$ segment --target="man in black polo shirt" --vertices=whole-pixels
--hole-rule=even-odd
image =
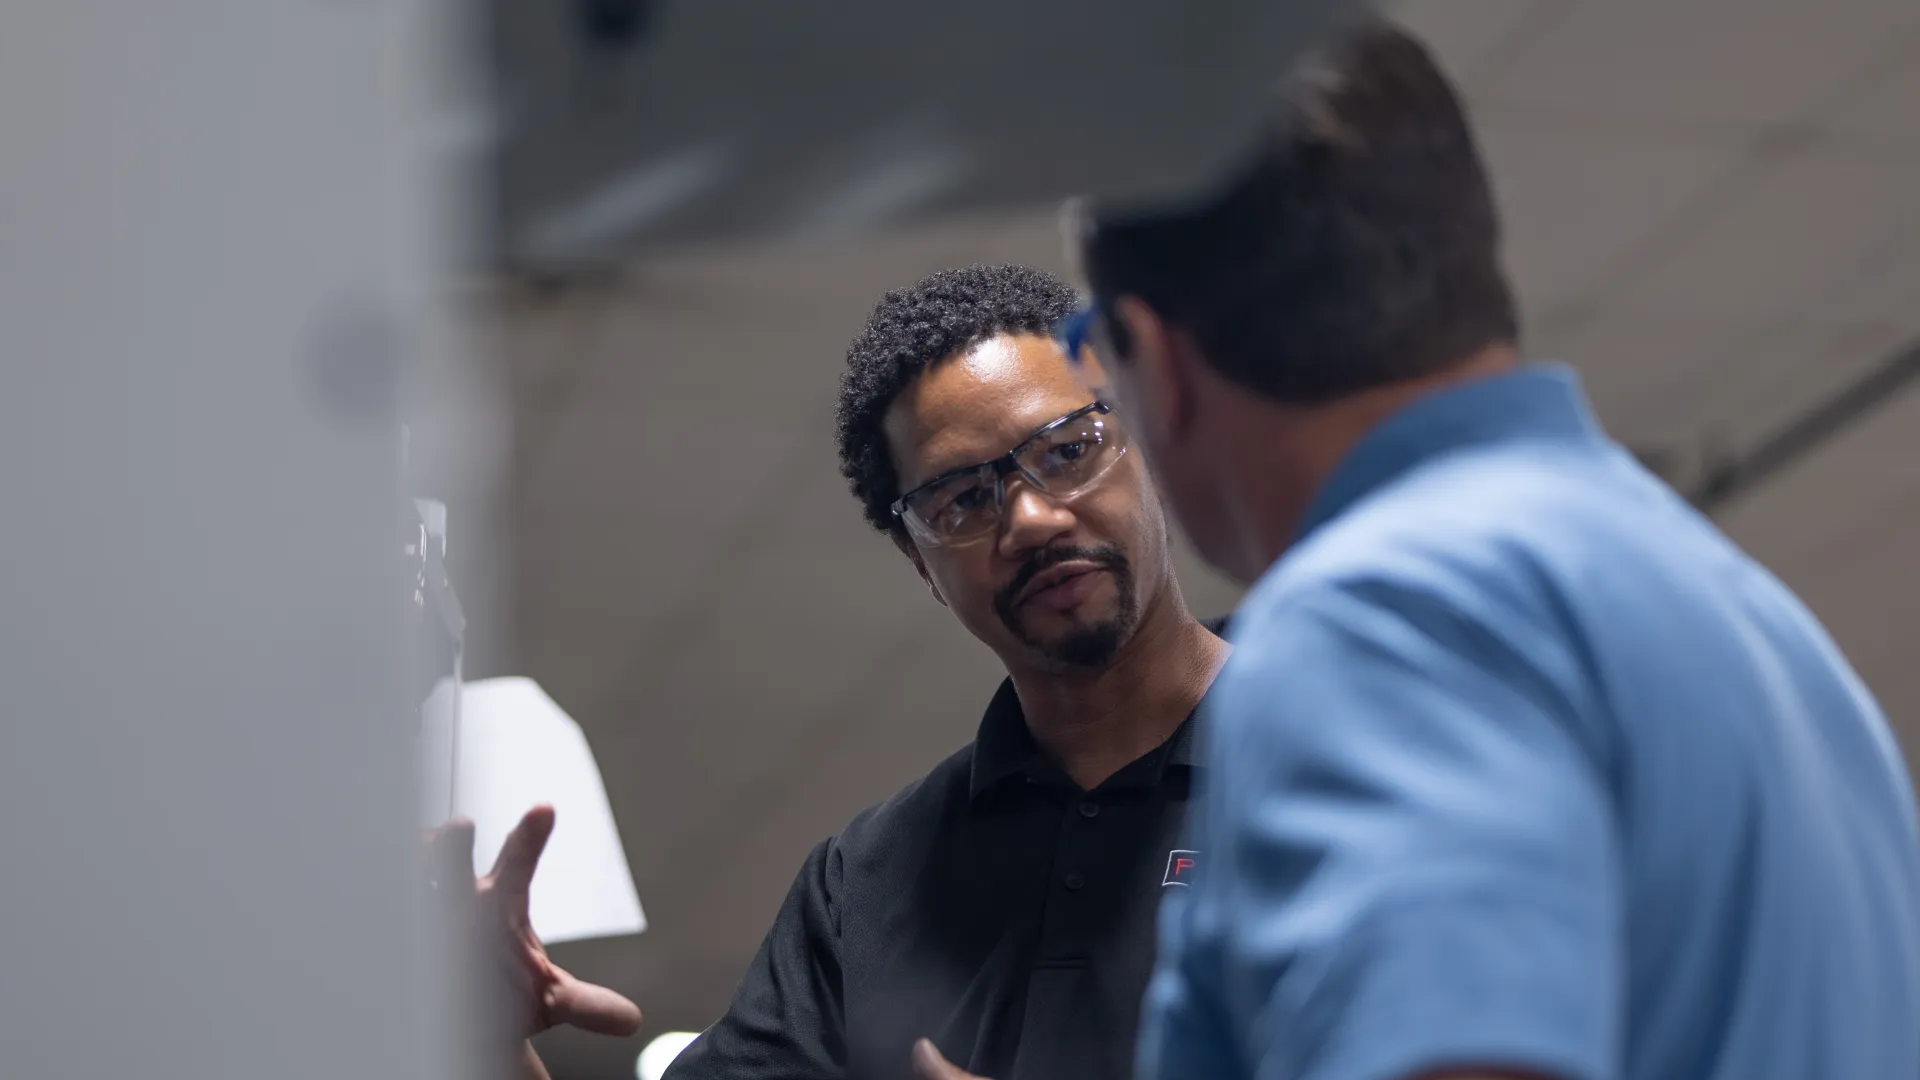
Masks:
[[[1064,363],[1049,332],[1077,303],[1070,286],[1020,266],[945,271],[883,298],[850,350],[837,423],[842,467],[871,524],[891,537],[940,602],[1004,661],[1010,676],[989,701],[976,741],[812,850],[727,1013],[675,1061],[668,1080],[796,1080],[909,1076],[911,1044],[928,1035],[953,1062],[1002,1080],[1119,1080],[1130,1075],[1140,999],[1153,961],[1155,913],[1161,893],[1199,870],[1179,842],[1196,760],[1192,716],[1228,647],[1188,612],[1173,576],[1166,519],[1142,461],[1113,417],[1094,405]]]

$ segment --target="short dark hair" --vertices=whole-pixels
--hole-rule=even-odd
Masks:
[[[1081,257],[1092,291],[1104,301],[1133,294],[1194,337],[1210,364],[1235,383],[1270,399],[1298,404],[1323,403],[1370,387],[1444,370],[1489,344],[1518,341],[1516,306],[1499,262],[1500,231],[1494,196],[1461,103],[1443,72],[1417,40],[1385,19],[1366,17],[1290,72],[1252,158],[1225,188],[1192,206],[1156,213],[1093,212],[1082,216]],[[1123,359],[1129,344],[1115,335]]]
[[[873,527],[890,533],[900,528],[890,508],[899,495],[899,480],[884,430],[885,415],[895,400],[914,379],[937,362],[1002,334],[1047,334],[1079,304],[1074,288],[1050,274],[1023,266],[999,265],[942,270],[905,289],[886,292],[849,348],[838,400],[836,427],[841,470]]]

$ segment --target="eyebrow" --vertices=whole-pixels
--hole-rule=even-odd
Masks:
[[[966,464],[958,465],[936,473],[914,485],[902,488],[902,496],[940,482],[969,473],[1004,457],[1009,453],[1025,445],[1043,432],[1087,406],[1083,405],[1066,411],[1032,428],[1005,450],[989,457]]]
[[[967,464],[955,466],[930,475],[928,478],[908,487],[903,488],[903,495],[952,479],[969,474],[990,463],[997,460],[1005,454],[1004,450],[1000,455]]]

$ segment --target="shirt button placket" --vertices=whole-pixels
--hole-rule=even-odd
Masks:
[[[1062,885],[1068,892],[1078,892],[1085,886],[1085,875],[1077,870],[1066,874],[1062,879]],[[1100,812],[1099,805],[1090,799],[1080,801],[1077,808],[1079,815],[1084,819],[1090,820],[1097,817]]]

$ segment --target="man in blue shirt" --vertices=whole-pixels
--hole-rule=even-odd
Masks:
[[[1210,780],[1191,833],[1200,878],[1162,905],[1160,962],[1145,1003],[1141,1079],[1416,1080],[1516,1077],[1562,1080],[1907,1080],[1920,1074],[1920,853],[1911,788],[1879,708],[1796,597],[1603,435],[1569,369],[1519,364],[1514,306],[1500,267],[1494,202],[1459,102],[1422,47],[1388,24],[1368,21],[1289,78],[1275,124],[1248,169],[1215,197],[1175,213],[1089,215],[1080,249],[1096,301],[1067,342],[1128,419],[1190,536],[1212,563],[1256,585],[1236,617],[1234,654],[1212,692]]]

